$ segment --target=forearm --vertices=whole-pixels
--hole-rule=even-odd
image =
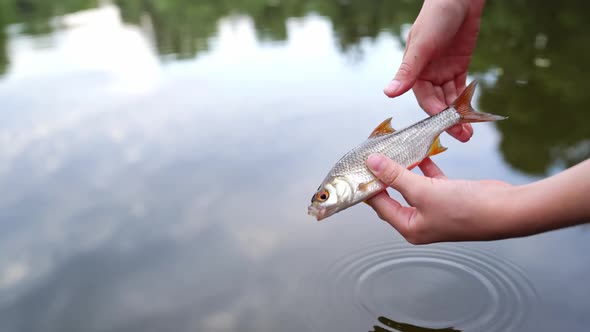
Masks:
[[[590,222],[590,198],[588,194],[590,190],[590,159],[551,177],[528,185],[515,187],[513,192],[504,198],[507,207],[503,222],[512,236],[524,236],[575,225]]]

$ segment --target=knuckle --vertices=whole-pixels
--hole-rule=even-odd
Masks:
[[[415,238],[417,237],[411,236],[405,236],[406,241],[410,243],[410,244],[417,245],[422,244]]]
[[[460,1],[450,0],[445,0],[443,1],[437,1],[439,13],[440,12],[445,15],[454,14],[458,14],[466,10],[468,6],[464,4],[464,3]]]
[[[389,220],[386,215],[382,212],[380,211],[376,211],[378,217],[383,221],[389,222]]]
[[[430,242],[427,241],[428,235],[428,229],[422,225],[424,224],[419,222],[417,223],[415,219],[414,222],[409,223],[405,234],[402,234],[406,239],[409,243],[416,245],[426,244]]]
[[[425,237],[420,234],[412,233],[407,233],[406,235],[402,234],[406,240],[407,241],[412,244],[415,245],[421,245],[426,244],[429,242],[425,241]]]
[[[417,99],[419,107],[428,113],[428,111],[427,111],[429,108],[429,104],[425,102],[425,100],[421,98]]]
[[[398,180],[401,175],[400,171],[398,169],[388,166],[385,171],[382,177],[382,181],[391,186],[392,185]]]
[[[412,66],[406,61],[402,61],[402,62],[398,70],[398,72],[397,76],[403,78],[412,78],[414,74],[414,71]]]

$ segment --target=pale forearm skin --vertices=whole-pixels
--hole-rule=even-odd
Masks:
[[[556,175],[534,183],[513,188],[507,196],[502,198],[506,207],[500,227],[505,229],[510,237],[531,235],[547,231],[590,222],[590,159],[589,159]]]

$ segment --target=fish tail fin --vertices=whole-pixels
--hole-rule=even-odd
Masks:
[[[493,121],[497,121],[506,119],[507,117],[486,113],[476,111],[472,106],[471,101],[478,81],[474,81],[468,85],[462,93],[453,103],[451,107],[458,112],[461,116],[460,123],[485,122]]]

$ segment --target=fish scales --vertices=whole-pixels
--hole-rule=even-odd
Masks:
[[[321,220],[360,202],[365,201],[386,188],[385,184],[377,180],[366,166],[366,160],[371,154],[378,153],[383,154],[409,169],[421,163],[425,158],[445,151],[438,141],[438,136],[444,131],[459,123],[465,123],[495,121],[505,119],[504,117],[475,111],[470,103],[475,87],[476,82],[472,82],[462,93],[452,105],[439,113],[402,130],[396,132],[391,128],[389,119],[380,124],[373,132],[369,138],[343,156],[332,168],[312,198],[312,202],[308,209],[309,214],[315,216],[317,220]]]
[[[435,139],[447,128],[460,122],[460,115],[454,109],[448,109],[434,116],[423,120],[408,128],[386,135],[368,139],[360,145],[353,149],[342,158],[336,164],[330,172],[328,176],[333,176],[354,175],[365,182],[375,179],[365,165],[365,161],[372,153],[382,153],[402,165],[408,167],[424,159],[430,147]]]

